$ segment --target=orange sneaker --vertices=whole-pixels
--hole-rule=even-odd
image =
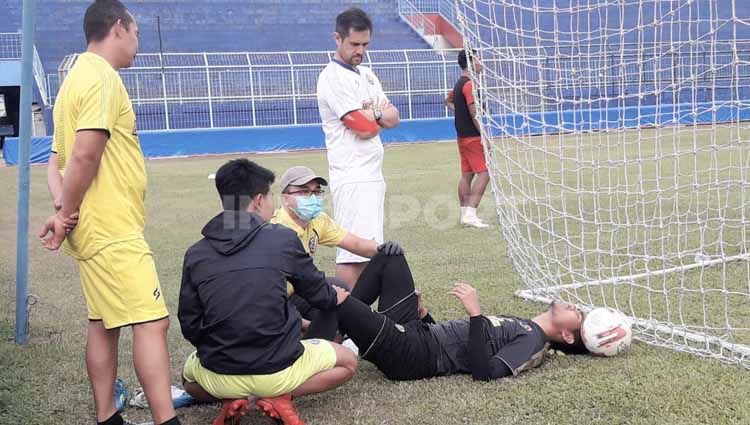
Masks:
[[[223,400],[221,410],[219,415],[213,423],[213,425],[235,425],[240,423],[240,418],[244,416],[248,413],[250,406],[248,399],[236,399],[234,400]]]
[[[256,406],[263,414],[282,421],[284,425],[305,425],[304,421],[300,419],[297,411],[292,401],[291,393],[280,395],[280,396],[268,398],[259,398],[256,402]]]

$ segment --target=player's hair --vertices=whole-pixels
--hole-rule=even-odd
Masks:
[[[352,7],[341,13],[336,18],[336,31],[341,37],[343,39],[349,36],[351,30],[359,32],[362,31],[370,31],[372,34],[372,23],[370,17],[361,9],[356,7]]]
[[[87,9],[84,16],[83,28],[87,44],[104,40],[112,27],[119,19],[127,30],[133,22],[133,18],[124,5],[118,0],[95,0]]]
[[[245,211],[253,198],[260,194],[267,195],[276,177],[273,172],[253,162],[246,159],[236,159],[228,162],[221,166],[217,172],[215,178],[215,182],[217,190],[221,198],[224,210],[229,211]]]
[[[581,329],[574,331],[574,342],[571,344],[566,343],[552,342],[549,349],[557,350],[569,355],[586,354],[590,354],[584,343],[581,334]]]
[[[467,57],[466,50],[461,50],[458,55],[458,63],[460,67],[462,70],[466,70],[468,66],[468,62],[473,60],[473,58],[476,54],[477,53],[475,49],[471,49],[467,59]]]

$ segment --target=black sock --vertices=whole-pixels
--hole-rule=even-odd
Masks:
[[[181,423],[177,417],[176,416],[171,419],[161,424],[164,425],[181,425]]]
[[[98,425],[123,425],[124,421],[119,412],[115,412],[115,414],[111,417],[108,419],[102,422],[97,422]]]

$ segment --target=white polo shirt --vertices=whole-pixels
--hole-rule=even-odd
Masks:
[[[342,118],[350,112],[361,109],[370,102],[381,102],[386,98],[379,80],[369,68],[361,66],[355,68],[335,60],[328,64],[319,77],[317,87],[317,99],[326,143],[329,168],[329,181],[332,191],[343,184],[384,181],[382,173],[383,157],[383,146],[379,136],[369,139],[361,139],[342,123]]]

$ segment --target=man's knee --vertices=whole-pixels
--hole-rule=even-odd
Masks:
[[[133,332],[143,331],[151,333],[162,333],[166,334],[168,330],[170,323],[169,319],[170,318],[166,317],[161,319],[142,323],[133,325]]]
[[[338,277],[332,276],[330,276],[326,278],[326,280],[327,284],[331,286],[337,286],[348,291],[352,291],[352,285],[351,285],[342,279]]]
[[[197,400],[201,402],[214,402],[218,400],[210,394],[197,383],[193,382],[186,381],[183,376],[183,389],[192,397]]]
[[[336,354],[336,367],[341,367],[346,369],[350,377],[353,377],[358,367],[358,360],[356,355],[350,350],[338,344],[333,344]]]
[[[205,390],[201,385],[196,382],[191,381],[186,378],[184,372],[184,368],[179,371],[181,379],[183,389],[192,397],[197,400],[201,402],[213,402],[218,400]]]
[[[370,264],[374,267],[386,267],[390,265],[399,265],[407,263],[405,256],[405,254],[392,255],[388,255],[382,252],[378,252],[375,257],[371,258]]]

